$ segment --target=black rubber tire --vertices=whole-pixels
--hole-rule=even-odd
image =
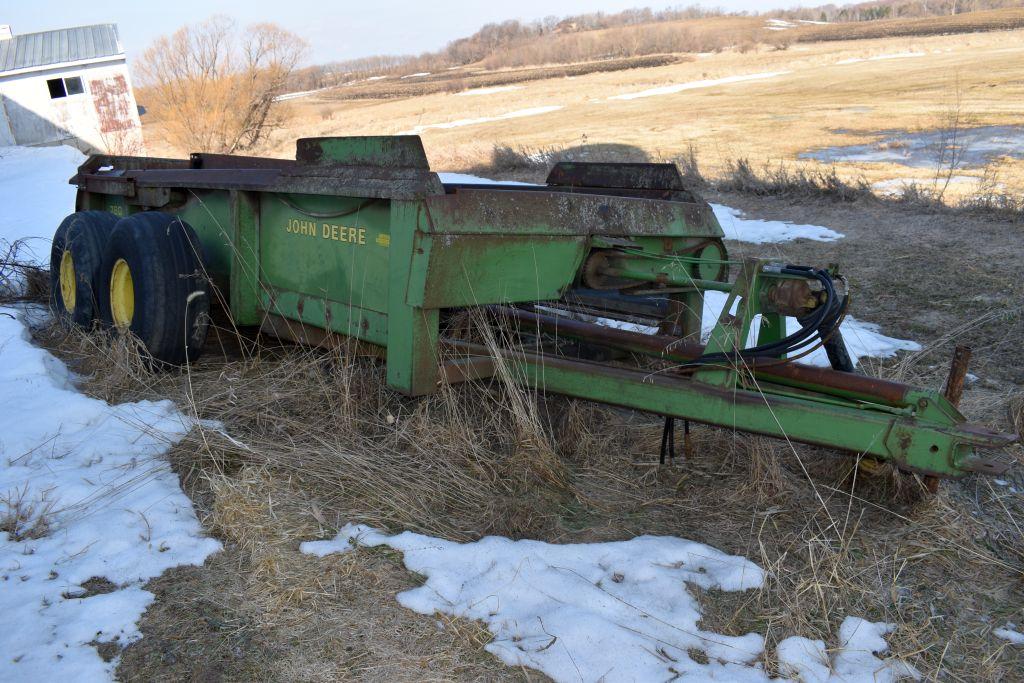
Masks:
[[[84,328],[90,328],[95,320],[100,319],[107,288],[100,285],[102,267],[108,239],[119,218],[111,213],[102,211],[81,211],[67,216],[56,230],[52,243],[50,261],[51,308],[60,320],[73,323]],[[60,285],[60,268],[65,249],[70,251],[75,268],[76,293],[73,309],[69,309],[64,300]]]
[[[134,312],[128,329],[141,340],[146,350],[158,366],[162,364],[177,366],[198,358],[204,343],[209,325],[210,287],[202,259],[201,245],[193,229],[177,217],[159,212],[141,212],[117,221],[108,242],[102,269],[102,276],[108,292],[104,300],[103,318],[108,324],[114,325],[109,289],[114,265],[120,258],[125,260],[131,272],[134,294]]]

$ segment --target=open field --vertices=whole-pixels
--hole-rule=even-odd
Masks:
[[[912,19],[895,19],[866,22],[855,22],[830,25],[812,25],[800,27],[796,35],[797,41],[810,42],[829,40],[847,40],[907,36],[922,36],[974,31],[1006,30],[1024,27],[1024,9],[1006,9],[974,12],[953,16],[941,16]]]
[[[711,175],[722,174],[732,160],[747,158],[755,165],[795,160],[801,153],[826,147],[872,143],[883,137],[880,131],[940,129],[948,125],[953,111],[961,127],[1020,124],[1024,119],[1024,37],[1023,31],[997,31],[986,33],[797,44],[786,50],[729,51],[698,56],[696,61],[655,67],[517,83],[513,88],[474,95],[441,93],[398,99],[339,100],[317,96],[290,101],[290,122],[273,136],[268,152],[281,157],[293,156],[296,136],[420,133],[435,168],[456,170],[489,163],[495,144],[535,150],[591,145],[618,145],[623,157],[674,158],[692,145],[703,169]],[[910,168],[894,163],[839,163],[840,175],[873,183],[903,178],[929,183],[937,176],[935,168]],[[988,168],[990,182],[1011,193],[1024,191],[1024,161],[998,158]],[[147,134],[152,154],[181,153],[161,146],[158,124],[152,124]],[[954,175],[982,178],[984,168],[956,168]],[[802,161],[803,166],[820,167],[818,162]]]
[[[593,73],[655,67],[694,59],[685,55],[670,55],[666,54],[605,60],[573,64],[493,70],[466,67],[449,70],[438,74],[409,75],[404,77],[390,77],[372,81],[366,80],[342,87],[328,89],[322,93],[321,98],[347,100],[407,98],[437,93],[452,93],[457,94],[475,90],[507,86],[531,81],[582,76]]]

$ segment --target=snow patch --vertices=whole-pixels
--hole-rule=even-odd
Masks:
[[[399,77],[402,79],[419,78],[431,75],[431,72],[417,72],[419,73],[410,74]]]
[[[468,90],[462,92],[456,93],[459,96],[480,96],[523,89],[523,86],[507,85],[509,86],[501,86],[487,87]]]
[[[1015,645],[1024,645],[1024,633],[1021,633],[1016,630],[1016,625],[1012,623],[1007,623],[1005,627],[993,630],[993,633],[998,637],[1006,640]]]
[[[520,118],[539,115],[564,109],[559,105],[536,107],[509,112],[491,117],[470,118],[457,120],[444,123],[419,125],[410,130],[397,133],[401,135],[416,135],[431,129],[448,129],[498,121]]]
[[[914,667],[899,660],[881,660],[875,655],[886,652],[889,648],[883,636],[894,630],[895,624],[869,622],[859,617],[846,617],[840,627],[839,637],[840,647],[830,655],[823,641],[794,636],[785,639],[778,644],[777,653],[782,673],[795,677],[802,683],[888,683],[907,678],[920,681],[921,675]]]
[[[928,169],[934,174],[937,150],[952,147],[943,130],[934,129],[926,131],[885,131],[882,139],[868,143],[823,148],[799,153],[799,158],[809,158],[828,163],[841,162],[888,162],[921,169]],[[1024,126],[1020,125],[966,127],[959,132],[955,146],[957,151],[961,169],[980,168],[1000,157],[1024,158]],[[981,180],[974,176],[956,175],[954,182],[977,183]],[[931,182],[916,180],[924,185]]]
[[[707,79],[653,88],[633,93],[616,95],[608,98],[614,100],[630,100],[648,97],[672,94],[688,90],[706,88],[734,83],[768,79],[791,73],[791,71],[777,71],[733,76],[716,79]]]
[[[891,358],[899,351],[918,351],[922,348],[917,342],[890,337],[882,334],[878,325],[873,323],[862,321],[847,315],[840,326],[841,332],[852,362],[857,365],[861,357]],[[704,292],[702,332],[703,341],[707,340],[728,297],[728,293],[713,291]],[[802,358],[798,362],[824,367],[831,367],[825,349],[819,348]],[[794,318],[786,317],[787,336],[800,330],[800,323]],[[755,345],[760,317],[754,319],[747,347]]]
[[[644,536],[621,542],[555,545],[537,541],[487,537],[473,543],[457,543],[409,532],[389,536],[363,525],[346,525],[334,540],[302,543],[300,551],[320,556],[346,551],[354,544],[369,546],[385,545],[404,553],[405,567],[426,577],[424,585],[398,594],[399,604],[424,615],[437,612],[484,621],[495,638],[485,648],[510,666],[527,666],[541,671],[558,681],[665,680],[679,675],[735,681],[767,680],[757,661],[764,648],[764,637],[753,632],[736,638],[699,629],[700,605],[686,587],[687,582],[705,589],[740,591],[761,586],[765,573],[754,563],[703,544],[670,537]],[[703,665],[690,658],[690,648],[706,652],[709,661]]]
[[[732,637],[700,629],[701,607],[686,585],[726,591],[744,591],[762,586],[766,575],[759,566],[740,556],[729,555],[704,544],[673,537],[642,536],[626,541],[579,544],[555,544],[490,536],[472,543],[457,543],[410,532],[390,536],[368,526],[348,524],[332,540],[301,543],[300,552],[321,556],[349,551],[355,546],[388,546],[403,553],[406,568],[425,577],[425,584],[397,595],[400,605],[425,615],[440,613],[483,621],[495,638],[485,648],[508,665],[535,668],[557,681],[631,681],[664,680],[763,683],[773,681],[761,666],[765,638],[756,632]],[[801,681],[893,681],[902,676],[917,677],[916,669],[899,661],[883,661],[872,655],[888,650],[883,636],[893,627],[849,616],[840,627],[841,648],[833,654],[834,678],[823,643],[793,636],[780,644],[779,658],[795,675],[826,673],[824,678],[803,677]],[[812,655],[824,658],[821,667],[812,668]],[[690,655],[696,651],[703,653],[699,663]]]
[[[311,90],[294,92],[282,94],[274,98],[275,102],[285,101],[307,97],[330,89],[330,86]]]
[[[52,236],[62,220],[74,211],[76,188],[67,182],[77,171],[77,167],[85,161],[85,156],[75,148],[61,145],[49,147],[10,147],[0,148],[0,219],[0,240],[10,242],[20,239],[26,239],[26,251],[20,256],[40,264],[48,264]]]
[[[922,52],[909,52],[893,53],[878,55],[866,58],[852,58],[841,60],[836,62],[837,65],[842,65],[858,63],[869,61],[881,61],[895,59],[911,58],[924,56],[928,53]]]
[[[727,239],[759,244],[786,242],[801,238],[819,241],[833,241],[843,238],[843,234],[822,226],[797,224],[784,221],[753,219],[744,219],[742,211],[726,206],[712,203],[711,207],[723,230]]]
[[[122,647],[141,637],[136,622],[155,597],[141,586],[170,567],[201,563],[221,547],[217,541],[204,537],[190,501],[162,455],[195,424],[169,401],[145,401],[115,405],[82,395],[73,387],[73,375],[61,361],[31,343],[25,320],[33,309],[0,308],[0,393],[4,398],[4,409],[0,414],[0,509],[0,517],[8,518],[7,530],[0,532],[0,612],[11,627],[0,632],[0,680],[110,680],[118,661],[104,662],[90,642],[118,642]],[[107,579],[116,590],[89,596],[82,584],[95,577]]]

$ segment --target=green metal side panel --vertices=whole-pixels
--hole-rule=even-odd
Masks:
[[[208,271],[218,285],[226,291],[230,280],[234,258],[235,227],[232,218],[229,191],[206,191],[191,191],[189,199],[184,206],[175,213],[194,229],[203,247],[204,262]]]
[[[386,169],[403,168],[430,169],[421,140],[418,136],[354,136],[339,138],[304,138],[297,141],[297,158],[304,163],[313,164],[339,164],[382,168]]]
[[[237,325],[255,325],[261,322],[261,301],[259,237],[259,195],[254,193],[230,191],[231,221],[234,227],[234,244],[229,297],[232,315]]]
[[[972,456],[971,444],[987,445],[987,435],[973,434],[952,425],[937,424],[898,415],[820,401],[817,397],[788,397],[711,386],[697,382],[681,382],[653,374],[609,369],[605,366],[559,359],[545,362],[544,357],[508,352],[506,356],[516,376],[537,389],[745,431],[837,448],[893,461],[902,467],[939,476],[960,476]]]
[[[393,201],[392,206],[392,251],[388,275],[390,279],[389,294],[387,347],[387,384],[409,395],[420,395],[432,392],[436,388],[438,373],[439,310],[409,305],[406,294],[411,288],[412,262],[422,249],[416,243],[422,236],[417,230],[417,223],[422,207],[420,203],[409,201]]]
[[[353,337],[382,346],[387,343],[388,316],[382,313],[324,299],[303,296],[294,292],[280,291],[263,288],[259,294],[259,305],[263,310],[285,318],[343,335]]]
[[[406,302],[410,305],[425,308],[437,308],[557,299],[571,286],[585,255],[588,240],[583,237],[550,237],[540,236],[452,235],[434,236],[419,234],[413,256],[412,267]]]
[[[124,197],[113,195],[107,195],[91,193],[89,209],[94,210],[108,211],[119,217],[126,217],[130,212],[127,203]]]
[[[259,244],[261,284],[273,290],[292,292],[317,300],[327,300],[383,313],[388,311],[388,266],[390,242],[390,210],[388,201],[304,195],[281,196],[265,192],[260,198],[260,215]]]

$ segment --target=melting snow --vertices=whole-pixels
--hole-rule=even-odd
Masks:
[[[858,63],[869,61],[880,61],[894,59],[911,58],[924,56],[928,53],[922,52],[911,52],[906,52],[885,54],[864,58],[852,58],[841,60],[836,62],[837,65],[842,65]]]
[[[458,96],[469,96],[486,95],[510,91],[519,90],[523,88],[522,86],[509,85],[507,86],[500,86],[472,89],[457,93]]]
[[[761,568],[741,557],[728,555],[706,545],[676,538],[644,536],[624,542],[556,545],[536,541],[489,537],[474,543],[461,544],[407,532],[391,537],[363,525],[348,525],[334,540],[302,543],[301,551],[321,556],[350,549],[350,541],[369,546],[386,545],[403,552],[407,568],[427,577],[424,585],[397,595],[401,605],[423,614],[444,613],[484,621],[495,637],[485,648],[508,665],[535,667],[557,680],[663,680],[676,674],[714,676],[724,680],[760,679],[764,674],[752,666],[763,652],[764,637],[753,633],[738,637],[721,635],[699,629],[700,608],[684,584],[692,583],[703,588],[736,591],[760,587],[765,576]],[[711,661],[704,665],[692,660],[687,651],[692,648],[706,652]]]
[[[629,100],[647,97],[672,94],[687,90],[705,88],[734,83],[772,78],[790,73],[790,71],[777,71],[733,76],[716,79],[709,79],[653,88],[633,93],[616,95],[609,98],[615,100]]]
[[[110,680],[118,661],[104,662],[90,643],[117,641],[123,646],[141,637],[136,622],[155,597],[141,586],[168,568],[184,564],[200,564],[221,545],[204,536],[191,504],[162,455],[188,432],[194,421],[178,412],[170,401],[129,403],[114,406],[77,392],[70,370],[54,356],[32,345],[26,325],[35,308],[0,308],[0,521],[0,613],[11,627],[0,632],[0,680]],[[34,260],[48,262],[51,234],[74,206],[75,188],[66,183],[85,157],[72,147],[15,148],[0,148],[0,239],[11,241],[28,237]],[[112,592],[89,595],[82,584],[93,578],[107,579]]]
[[[331,89],[330,86],[311,90],[286,93],[273,98],[275,102],[286,101],[294,99],[302,98]]]
[[[743,591],[760,587],[766,574],[754,563],[703,544],[672,537],[641,536],[627,541],[581,544],[555,544],[490,536],[473,543],[458,543],[409,532],[389,536],[367,526],[349,524],[331,541],[314,541],[301,544],[300,551],[320,556],[348,551],[353,545],[388,546],[403,553],[406,568],[425,577],[425,584],[397,595],[400,605],[427,616],[437,612],[483,621],[495,638],[485,648],[510,666],[526,666],[543,672],[557,681],[631,681],[650,680],[770,682],[761,664],[765,642],[761,633],[729,636],[700,629],[701,609],[687,585],[726,591]],[[901,675],[915,675],[913,668],[896,661],[889,663],[870,654],[887,650],[883,636],[891,627],[848,617],[839,631],[843,645],[834,655],[835,672],[849,680],[893,680]],[[818,642],[790,637],[793,646],[785,655],[794,672],[813,671],[810,657],[799,646]],[[690,656],[695,650],[704,653],[703,664]]]
[[[873,623],[857,617],[846,617],[840,626],[839,637],[840,648],[830,657],[824,641],[792,636],[780,642],[777,651],[781,670],[784,674],[794,676],[802,683],[887,683],[905,678],[920,679],[920,674],[914,667],[898,660],[882,660],[875,656],[889,650],[884,636],[895,629],[895,624]]]
[[[28,251],[20,256],[41,263],[48,263],[52,235],[62,220],[74,210],[76,188],[68,183],[69,178],[75,174],[79,165],[84,162],[85,156],[76,149],[65,146],[35,148],[21,147],[0,148],[0,218],[0,241],[13,242],[24,237]]]
[[[911,132],[907,131],[880,131],[885,137],[877,141],[869,143],[824,148],[800,153],[799,158],[810,158],[826,162],[844,161],[851,162],[890,162],[917,168],[930,168],[933,172],[942,154],[948,156],[950,148],[955,148],[962,168],[974,168],[981,167],[1000,157],[1024,158],[1024,126],[1017,125],[966,128],[960,131],[955,146],[943,130]],[[967,176],[953,176],[966,182]]]
[[[725,238],[758,244],[786,242],[801,238],[819,241],[834,241],[842,238],[843,234],[822,226],[795,224],[791,222],[742,218],[743,211],[718,204],[710,204],[725,233]]]
[[[178,412],[171,401],[128,403],[114,406],[77,392],[67,366],[47,352],[32,345],[24,321],[27,310],[0,308],[0,394],[5,400],[0,419],[0,511],[9,529],[0,533],[0,612],[11,627],[0,632],[0,680],[109,680],[118,661],[104,662],[90,643],[117,641],[123,646],[141,637],[136,622],[155,597],[141,586],[172,566],[201,563],[221,545],[204,536],[191,504],[162,455],[192,427],[192,420]],[[82,584],[94,576],[110,580],[117,590],[87,597]]]
[[[444,123],[419,125],[410,130],[397,133],[401,135],[415,135],[431,129],[448,129],[491,122],[539,115],[559,110],[564,107],[558,105],[536,107],[509,112],[491,117],[470,118],[457,120]]]
[[[1007,640],[1013,644],[1018,645],[1024,645],[1024,633],[1021,633],[1016,630],[1016,625],[1012,623],[1007,623],[1005,627],[996,629],[992,632],[998,637]]]
[[[852,361],[856,365],[861,357],[890,358],[900,351],[921,351],[921,345],[913,341],[889,337],[881,333],[878,325],[860,320],[848,315],[840,326],[844,341]],[[728,296],[727,292],[707,291],[704,295],[702,338],[706,341],[717,320],[718,316],[724,307]],[[831,366],[826,353],[823,348],[819,348],[799,360],[803,363],[825,367]],[[792,334],[800,330],[800,323],[794,318],[787,318],[787,334]],[[759,318],[755,318],[747,345],[752,347],[756,342]]]
[[[401,79],[418,78],[427,76],[431,75],[431,72],[420,72],[401,76]]]

